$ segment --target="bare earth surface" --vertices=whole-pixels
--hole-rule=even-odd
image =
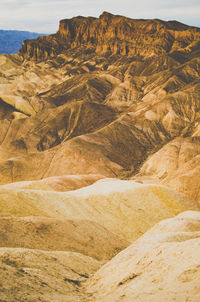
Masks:
[[[94,295],[91,301],[150,301],[199,301],[200,297],[200,286],[199,282],[200,276],[200,212],[184,212],[184,213],[159,223],[155,226],[143,236],[101,268],[89,282],[90,292]]]

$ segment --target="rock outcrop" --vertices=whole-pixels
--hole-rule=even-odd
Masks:
[[[199,45],[200,31],[198,28],[192,28],[175,21],[166,22],[159,20],[134,20],[104,12],[99,18],[87,17],[77,17],[70,19],[61,20],[58,32],[52,36],[40,37],[36,40],[26,40],[23,44],[20,53],[24,58],[32,58],[37,60],[44,59],[57,55],[68,49],[79,47],[94,50],[99,53],[116,54],[132,56],[145,57],[160,55],[167,53],[180,59],[184,56],[185,52],[189,52],[193,49],[198,49]]]

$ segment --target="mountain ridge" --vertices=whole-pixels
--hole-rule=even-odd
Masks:
[[[36,38],[41,35],[45,35],[41,33],[41,34],[33,32],[26,31],[12,30],[1,30],[0,28],[0,54],[14,54],[18,53],[19,50],[23,41],[26,39],[32,39]]]

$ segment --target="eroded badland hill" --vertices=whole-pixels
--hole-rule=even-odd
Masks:
[[[60,21],[59,31],[55,34],[41,37],[34,40],[25,40],[18,54],[0,56],[0,240],[0,301],[102,301],[106,302],[123,301],[200,301],[200,213],[200,29],[174,21],[165,22],[161,20],[134,20],[105,12],[98,18],[77,17]]]

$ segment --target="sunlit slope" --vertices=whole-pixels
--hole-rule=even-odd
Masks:
[[[93,295],[90,301],[114,301],[141,301],[145,302],[170,301],[192,301],[197,302],[200,298],[200,290],[199,286],[200,272],[200,212],[185,212],[173,218],[160,222],[144,235],[125,250],[120,253],[100,269],[88,283],[89,291]]]
[[[199,124],[197,124],[195,130],[195,136],[189,137],[185,137],[177,138],[164,146],[158,151],[152,155],[148,157],[144,164],[142,166],[139,173],[133,178],[145,182],[155,182],[163,184],[171,187],[180,192],[182,192],[200,202],[200,170],[199,166],[200,152],[200,137],[198,136],[199,132],[198,133]]]
[[[34,190],[51,191],[55,191],[62,192],[74,190],[90,185],[103,177],[102,175],[91,174],[87,175],[72,175],[54,176],[46,178],[40,180],[30,181],[24,181],[11,183],[1,186],[1,188],[9,189],[13,190],[14,189],[23,189]]]
[[[144,185],[131,181],[127,181],[112,179],[105,179],[97,182],[90,186],[73,191],[65,192],[45,191],[39,190],[17,189],[10,186],[7,190],[3,185],[0,189],[0,200],[1,204],[0,215],[2,217],[14,216],[18,217],[33,216],[41,216],[55,218],[78,219],[86,219],[99,224],[114,233],[127,240],[132,240],[138,237],[157,222],[161,220],[175,215],[186,210],[199,210],[198,204],[184,195],[166,187],[158,185]]]

